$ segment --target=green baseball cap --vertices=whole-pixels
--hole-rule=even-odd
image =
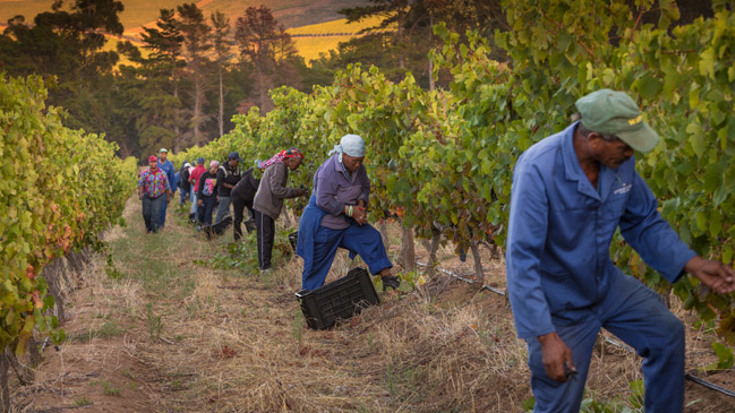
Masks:
[[[645,121],[643,115],[636,104],[630,96],[623,92],[606,89],[601,89],[585,96],[576,101],[575,105],[581,116],[581,124],[590,131],[613,135],[617,137],[635,150],[641,152],[649,152],[659,143],[659,136]]]
[[[159,151],[159,153],[168,153],[168,150],[165,148],[161,148]]]

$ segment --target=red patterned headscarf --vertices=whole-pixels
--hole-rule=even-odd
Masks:
[[[282,163],[284,159],[293,158],[299,158],[303,160],[304,156],[300,150],[296,147],[292,147],[292,148],[282,151],[276,154],[268,160],[260,162],[258,166],[261,169],[265,170],[267,167],[276,163]]]

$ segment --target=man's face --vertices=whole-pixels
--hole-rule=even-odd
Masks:
[[[159,157],[161,161],[161,162],[166,161],[167,157],[167,152],[161,152],[159,153]]]
[[[364,160],[364,156],[362,157],[356,157],[350,156],[346,154],[342,154],[342,161],[345,168],[348,172],[353,173],[362,165]]]
[[[593,156],[599,162],[609,168],[616,169],[623,163],[633,156],[634,152],[632,148],[624,142],[618,138],[611,140],[603,139],[601,135],[594,132],[590,134],[590,140]]]
[[[302,159],[298,157],[293,157],[295,158],[287,158],[285,161],[290,170],[294,170],[298,169],[301,164],[302,160]]]
[[[149,167],[151,171],[155,171],[157,170],[158,162],[155,160],[150,160],[149,163]]]
[[[229,166],[232,168],[234,168],[238,166],[239,162],[237,159],[230,159],[229,162]]]

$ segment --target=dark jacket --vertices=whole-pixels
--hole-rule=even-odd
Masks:
[[[246,204],[252,205],[253,200],[258,189],[260,181],[253,176],[253,168],[250,168],[242,174],[242,176],[240,180],[231,191],[231,197],[236,198],[243,199]]]
[[[216,175],[212,175],[208,170],[201,175],[200,179],[200,183],[197,195],[198,199],[209,198],[216,196],[219,184],[219,182],[217,182]],[[213,190],[211,195],[204,195],[204,189],[213,186]]]
[[[179,183],[179,184],[181,188],[184,192],[189,192],[191,188],[191,184],[189,182],[189,168],[183,166],[179,173],[180,174]]]
[[[233,168],[229,166],[229,162],[225,162],[224,164],[220,165],[217,171],[216,175],[218,183],[218,195],[221,197],[231,197],[231,188],[225,188],[223,183],[227,183],[231,185],[236,185],[241,179],[241,173],[237,167]]]

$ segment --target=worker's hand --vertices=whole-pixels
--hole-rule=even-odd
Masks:
[[[576,374],[577,370],[573,363],[571,350],[569,348],[555,331],[538,337],[538,339],[542,346],[542,360],[548,377],[559,382],[566,382],[569,378],[571,374]]]
[[[353,209],[353,216],[352,216],[358,224],[359,225],[363,225],[368,222],[367,221],[367,210],[363,207],[359,206],[355,206]]]
[[[197,199],[197,206],[203,206],[203,200],[199,199],[198,201]]]
[[[143,199],[143,195],[142,193],[138,193],[139,200],[142,200]]]
[[[694,256],[685,266],[685,270],[700,280],[706,285],[721,294],[726,294],[735,291],[735,269],[716,261],[704,259],[698,256]]]

